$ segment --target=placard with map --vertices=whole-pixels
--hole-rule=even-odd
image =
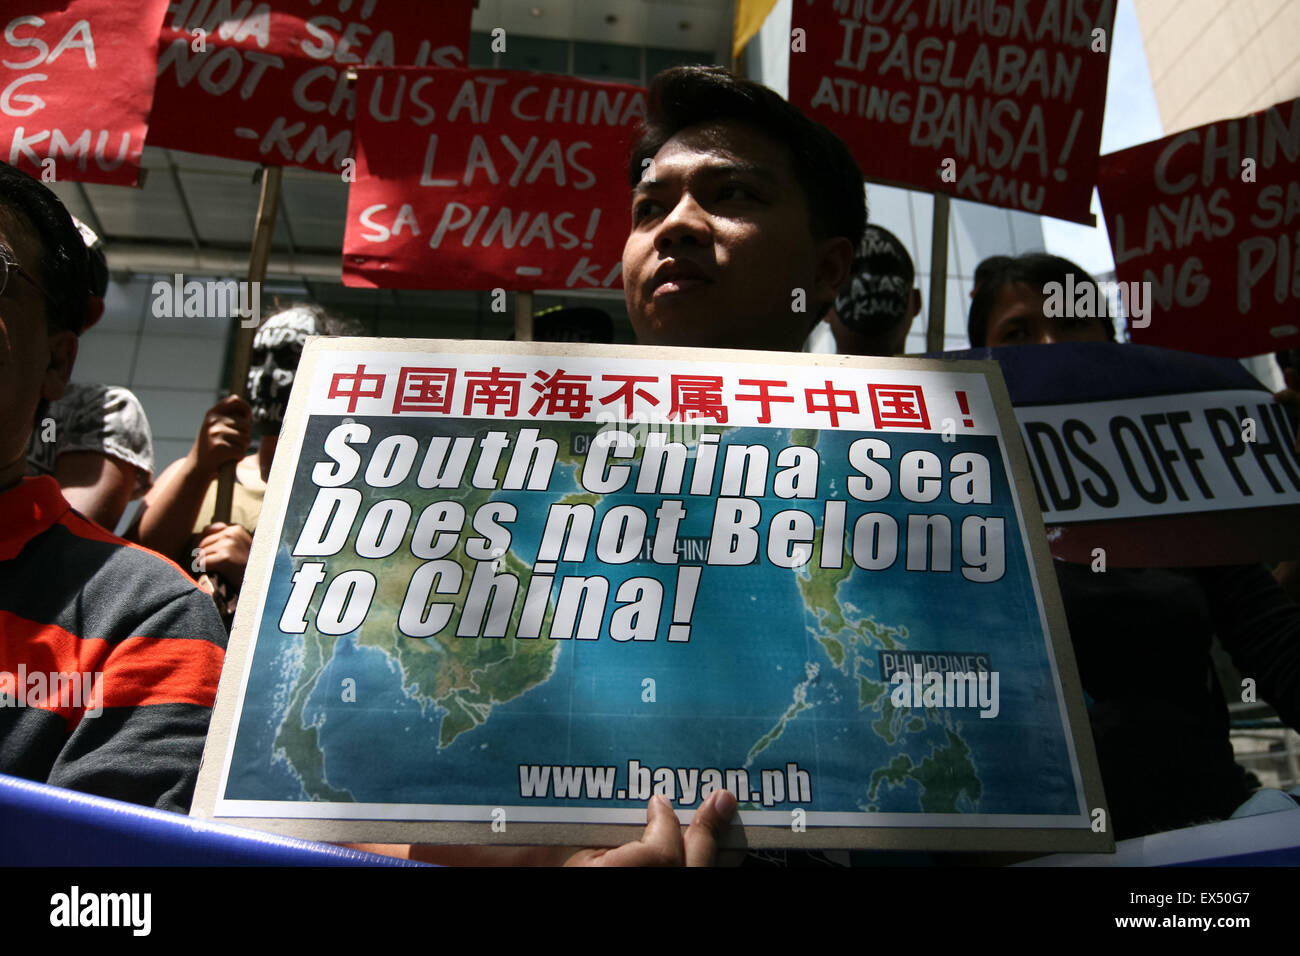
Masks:
[[[1087,720],[1031,478],[997,364],[594,345],[315,338],[303,355],[254,542],[196,797],[195,814],[315,839],[365,842],[612,845],[640,836],[650,795],[666,795],[684,823],[716,788],[732,789],[741,805],[728,845],[986,850],[1111,850]]]

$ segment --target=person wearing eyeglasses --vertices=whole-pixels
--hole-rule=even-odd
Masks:
[[[9,165],[0,162],[0,773],[178,812],[189,808],[224,655],[226,636],[212,600],[173,563],[117,538],[73,509],[51,476],[27,477],[27,440],[49,404],[63,395],[78,352],[78,336],[92,314],[86,246],[62,203],[45,186]]]

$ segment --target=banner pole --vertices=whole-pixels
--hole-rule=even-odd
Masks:
[[[933,198],[930,287],[929,292],[929,310],[926,335],[926,347],[929,352],[944,351],[944,333],[946,309],[946,290],[949,214],[949,197],[945,194],[934,193]]]
[[[737,68],[737,58],[735,52],[736,19],[738,12],[738,0],[730,0],[729,7],[731,29],[728,33],[726,68],[731,72],[739,75]]]
[[[259,289],[265,279],[279,202],[283,169],[278,166],[262,166],[261,189],[249,265],[248,278],[251,287]],[[260,315],[239,324],[236,338],[230,384],[228,393],[247,398],[247,384],[254,335],[261,319]],[[230,523],[236,462],[229,462],[221,468],[218,475],[213,522]]]
[[[515,303],[515,341],[534,341],[533,312],[533,303],[534,293],[530,291],[521,291],[516,294]]]

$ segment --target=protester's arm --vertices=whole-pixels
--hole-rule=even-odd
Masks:
[[[684,833],[670,804],[661,796],[652,797],[647,806],[647,826],[641,838],[616,848],[452,846],[349,844],[358,849],[448,866],[708,866],[716,861],[718,840],[735,814],[736,798],[727,790],[717,790],[705,800]]]
[[[208,410],[190,453],[167,468],[144,499],[136,520],[126,536],[171,558],[186,567],[190,566],[190,556],[184,552],[208,487],[225,463],[238,460],[246,454],[251,434],[251,414],[247,401],[231,395]]]
[[[1283,590],[1262,565],[1237,566],[1200,569],[1196,572],[1209,598],[1218,637],[1243,677],[1255,680],[1259,697],[1268,702],[1291,727],[1300,728],[1300,608]]]
[[[138,542],[186,567],[191,564],[183,550],[189,539],[205,494],[214,477],[201,469],[190,456],[174,462],[165,469],[141,503],[134,520],[124,535],[127,539]]]
[[[114,529],[130,500],[137,483],[137,470],[135,466],[103,453],[88,451],[69,451],[61,454],[57,461],[53,476],[58,482],[65,497],[72,507],[108,530]]]
[[[121,615],[136,617],[128,629],[132,636],[116,641],[98,667],[102,674],[92,709],[81,717],[53,765],[46,781],[53,785],[182,813],[189,811],[224,656],[226,636],[211,598],[183,579],[166,583],[170,590],[162,606],[141,618],[139,587],[122,588]],[[181,578],[180,570],[158,563],[156,574]]]

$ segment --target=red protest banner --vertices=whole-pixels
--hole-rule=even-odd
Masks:
[[[1043,0],[1034,4],[997,0],[972,3],[947,0],[806,0],[794,4],[789,83],[789,101],[845,139],[868,179],[1090,224],[1089,206],[1099,148],[1114,9],[1111,0]]]
[[[1222,121],[1102,157],[1098,184],[1120,284],[1131,303],[1134,292],[1146,299],[1145,305],[1129,309],[1133,342],[1227,357],[1240,357],[1300,347],[1300,97],[1241,118]]]
[[[351,185],[344,243],[344,283],[355,286],[433,289],[535,289],[620,288],[621,254],[629,220],[630,196],[626,175],[631,135],[645,114],[645,92],[635,87],[518,71],[397,69],[361,69],[356,93],[361,104],[408,102],[399,114],[364,108],[357,113],[357,180]]]
[[[154,84],[156,55],[154,37],[168,0],[146,0],[128,5],[116,0],[32,0],[25,15],[0,12],[0,140],[5,161],[47,182],[65,180],[124,185],[136,185]]]
[[[158,44],[158,81],[149,144],[273,165],[289,165],[324,171],[339,171],[352,151],[352,124],[357,101],[346,74],[361,65],[463,66],[466,61],[473,0],[441,0],[436,6],[387,0],[278,0],[273,4],[233,4],[219,0],[176,0],[169,7]],[[386,112],[402,106],[386,101],[370,105]]]

